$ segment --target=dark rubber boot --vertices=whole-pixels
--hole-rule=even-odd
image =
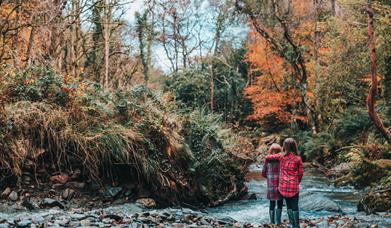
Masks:
[[[270,224],[275,224],[275,211],[274,210],[270,210],[269,212],[270,220]]]
[[[295,228],[299,228],[300,226],[299,215],[299,211],[293,211],[293,216],[294,222],[293,227]]]
[[[294,221],[293,213],[292,209],[288,209],[287,212],[289,220],[291,227],[295,227],[294,224],[295,224]]]
[[[277,225],[281,225],[281,219],[282,213],[282,209],[276,209],[275,212],[275,224]]]

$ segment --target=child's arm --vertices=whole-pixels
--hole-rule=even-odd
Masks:
[[[265,162],[272,161],[280,160],[283,155],[281,153],[279,154],[274,154],[266,156],[266,158]]]
[[[261,174],[265,179],[267,176],[267,170],[266,165],[267,167],[267,162],[265,159],[263,166],[262,173]]]
[[[299,159],[298,174],[299,182],[301,182],[303,175],[303,169],[302,160],[300,156]]]

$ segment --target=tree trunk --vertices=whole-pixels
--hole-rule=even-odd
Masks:
[[[336,7],[335,9],[336,4],[336,0],[331,0],[331,7],[332,15],[335,16],[336,16]]]
[[[369,52],[371,64],[370,66],[371,76],[371,81],[372,83],[369,90],[367,98],[367,103],[368,113],[373,122],[378,129],[391,145],[391,133],[384,125],[378,114],[376,112],[375,108],[377,89],[378,84],[377,77],[377,68],[375,42],[373,20],[374,12],[372,8],[372,1],[368,0],[367,10],[368,16],[368,21],[367,19],[368,26]]]
[[[214,111],[214,95],[215,91],[214,76],[214,72],[213,68],[212,63],[209,64],[210,76],[210,94],[211,92],[210,97],[210,109],[213,114]]]
[[[27,57],[26,62],[26,66],[31,66],[32,62],[32,53],[34,41],[35,29],[35,27],[32,27],[30,33],[29,41],[26,55]]]
[[[314,42],[315,40],[314,51],[315,63],[314,68],[315,90],[315,97],[314,120],[313,132],[315,133],[319,132],[322,125],[322,115],[321,109],[322,105],[321,104],[319,92],[320,90],[320,61],[319,52],[321,40],[320,17],[320,4],[321,0],[316,0],[314,1],[315,5],[315,10],[316,16],[315,23],[315,27]]]
[[[79,68],[78,59],[79,53],[80,23],[80,4],[79,0],[72,0],[72,17],[71,17],[73,21],[71,21],[72,25],[71,42],[71,59],[72,69],[71,71],[74,76],[74,77],[78,77]]]
[[[110,0],[106,0],[105,7],[104,5],[105,10],[104,21],[104,47],[105,67],[105,71],[104,78],[103,82],[104,88],[108,88],[109,84],[109,65],[110,45],[110,30],[111,20],[110,22],[111,16],[111,11]]]

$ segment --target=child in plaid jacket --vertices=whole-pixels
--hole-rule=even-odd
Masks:
[[[265,178],[267,178],[267,197],[270,201],[269,213],[270,219],[270,223],[280,225],[281,223],[281,215],[282,211],[283,203],[282,197],[278,190],[279,180],[280,165],[278,160],[271,160],[269,161],[265,161],[263,166],[262,175]],[[279,153],[282,151],[282,147],[279,144],[273,143],[268,151],[268,155]],[[277,209],[275,209],[276,201],[277,203]]]

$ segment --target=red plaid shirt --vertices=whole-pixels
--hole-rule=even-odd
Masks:
[[[282,198],[280,193],[279,192],[278,188],[279,182],[279,176],[280,168],[279,161],[265,161],[264,166],[263,164],[262,176],[266,178],[267,178],[267,199],[272,200],[279,200]]]
[[[290,198],[296,195],[299,191],[299,185],[303,176],[303,172],[302,163],[301,157],[295,156],[291,153],[283,155],[280,154],[270,155],[266,157],[266,161],[279,160],[280,162],[280,173],[278,189],[282,196],[287,197],[285,198]]]

